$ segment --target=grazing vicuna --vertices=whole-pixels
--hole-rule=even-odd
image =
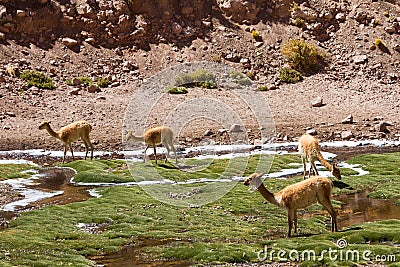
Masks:
[[[148,130],[141,136],[136,136],[131,133],[133,132],[128,132],[126,138],[127,141],[132,140],[139,142],[143,142],[147,145],[144,151],[144,161],[146,161],[146,152],[149,147],[152,146],[154,150],[154,155],[156,164],[157,164],[156,145],[162,143],[167,150],[165,162],[167,162],[167,158],[169,154],[171,149],[174,151],[175,158],[176,164],[177,162],[176,150],[173,143],[173,132],[171,128],[164,126],[159,126]]]
[[[71,143],[80,139],[83,141],[86,149],[85,159],[86,161],[89,145],[91,149],[91,159],[93,159],[93,145],[89,138],[89,134],[92,130],[92,126],[87,122],[82,120],[83,121],[78,121],[70,124],[61,128],[57,131],[53,130],[50,125],[50,121],[43,121],[39,126],[39,130],[46,129],[49,134],[64,143],[64,150],[63,162],[64,164],[67,150],[67,145],[70,149],[71,153],[74,161],[74,156],[72,147]]]
[[[288,212],[288,222],[289,226],[288,237],[291,237],[292,226],[294,222],[294,232],[297,233],[297,209],[305,208],[317,202],[317,201],[327,209],[331,216],[332,228],[332,232],[337,231],[337,215],[331,203],[330,197],[333,184],[330,179],[316,176],[288,186],[276,193],[272,193],[267,190],[262,182],[261,178],[263,174],[255,173],[251,175],[244,181],[244,185],[248,185],[255,186],[264,198],[269,202],[280,207],[285,208]]]
[[[306,165],[307,159],[310,163],[311,167],[310,165],[309,178],[314,171],[314,175],[318,175],[318,172],[314,162],[317,160],[331,172],[333,176],[340,180],[341,178],[340,170],[335,162],[333,165],[332,165],[324,159],[321,153],[318,139],[313,136],[309,134],[305,134],[300,137],[299,142],[298,148],[301,155],[303,164],[304,172],[303,178],[306,179]]]

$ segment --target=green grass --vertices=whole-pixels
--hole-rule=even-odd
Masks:
[[[285,67],[280,69],[280,77],[279,75],[280,80],[286,83],[296,83],[303,80],[303,76],[297,71],[293,69]]]
[[[41,72],[24,70],[20,75],[20,78],[26,81],[28,87],[36,86],[37,87],[41,89],[52,89],[56,88],[52,80]]]
[[[26,178],[30,177],[33,173],[33,171],[31,172],[28,170],[36,170],[37,168],[38,167],[32,165],[26,164],[0,164],[0,181],[8,179],[22,178]]]
[[[302,251],[315,248],[317,254],[321,254],[323,249],[336,249],[335,241],[342,238],[348,241],[349,248],[361,251],[372,250],[372,255],[383,254],[394,254],[400,261],[400,248],[381,244],[386,242],[400,243],[400,220],[391,220],[355,225],[331,234],[328,212],[305,220],[299,215],[299,230],[301,235],[290,239],[284,238],[287,231],[287,219],[285,211],[265,201],[259,193],[249,194],[248,189],[239,182],[230,192],[212,203],[199,207],[182,207],[172,206],[155,200],[138,186],[99,188],[98,190],[102,197],[65,205],[52,205],[39,210],[22,213],[20,217],[11,222],[11,227],[1,231],[0,254],[0,266],[96,266],[85,257],[118,251],[123,245],[131,243],[140,238],[160,240],[177,239],[164,245],[145,247],[142,251],[149,259],[186,259],[201,263],[258,262],[257,253],[266,246],[270,249],[289,251],[295,249]],[[362,155],[347,162],[360,164],[371,173],[364,176],[351,176],[354,171],[344,169],[342,181],[354,189],[342,189],[334,188],[334,194],[362,190],[369,187],[375,192],[387,192],[388,196],[400,197],[400,178],[399,171],[400,153],[375,155]],[[185,180],[200,177],[214,177],[228,166],[228,160],[217,160],[204,169],[205,160],[188,160],[187,165],[201,167],[196,172],[182,172],[169,163],[152,166],[153,161],[148,163],[132,163],[132,172],[136,178],[145,177],[152,171],[175,180]],[[78,170],[77,181],[132,181],[129,171],[124,166],[124,162],[119,160],[75,161],[64,165]],[[276,155],[271,169],[277,171],[283,168],[290,168],[289,163],[301,163],[300,155]],[[269,178],[264,185],[274,193],[292,183],[303,180],[300,175],[286,180]],[[245,160],[244,175],[256,171],[263,171],[266,159],[261,156],[253,156]],[[105,230],[97,234],[84,233],[75,226],[79,223],[91,223],[106,224]],[[325,259],[315,262],[301,262],[305,266],[323,264],[329,266],[354,265],[354,262],[332,261]],[[240,159],[231,166],[231,173],[238,172],[244,158]],[[323,208],[316,204],[308,208],[308,212],[320,214]],[[334,201],[336,209],[340,203]],[[368,263],[360,260],[357,264]],[[383,197],[379,194],[373,197]]]
[[[184,73],[179,75],[175,77],[175,81],[174,85],[176,86],[180,86],[189,87],[198,86],[204,88],[212,89],[217,87],[215,75],[211,72],[204,69],[200,69],[196,71],[189,73]]]
[[[187,87],[181,86],[167,86],[167,92],[170,94],[187,94],[188,92],[189,91],[185,88]]]
[[[231,77],[236,84],[243,86],[249,86],[251,85],[251,81],[249,77],[246,75],[237,71],[230,71],[229,73],[229,77]]]

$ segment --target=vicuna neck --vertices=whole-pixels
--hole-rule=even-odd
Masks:
[[[333,171],[333,167],[329,162],[324,159],[321,153],[319,153],[318,152],[317,157],[321,164],[325,167],[331,172]]]
[[[275,205],[280,206],[280,205],[277,201],[273,193],[272,193],[266,189],[263,183],[261,183],[261,184],[258,188],[258,190],[263,197],[269,202]]]
[[[56,138],[60,138],[59,137],[58,133],[53,130],[50,126],[49,124],[45,129],[47,130],[50,135]]]
[[[137,136],[131,135],[131,139],[135,141],[144,141],[144,136]]]

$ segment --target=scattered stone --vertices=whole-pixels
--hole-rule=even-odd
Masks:
[[[68,94],[71,95],[78,95],[80,90],[80,88],[76,88],[74,89],[69,91]]]
[[[367,56],[365,55],[358,55],[353,57],[353,61],[356,65],[361,64],[362,64],[366,63],[367,59]]]
[[[89,93],[96,93],[98,88],[96,85],[93,84],[89,86],[87,90],[88,90]]]
[[[324,105],[322,97],[318,97],[314,99],[313,98],[312,104],[311,102],[312,107],[322,107]]]
[[[233,124],[230,128],[230,132],[241,132],[244,130],[242,130],[240,125],[238,124]]]
[[[351,124],[355,121],[353,121],[353,117],[351,114],[349,115],[344,119],[342,120],[342,124]]]
[[[0,41],[3,41],[5,38],[5,34],[1,32],[0,33]]]
[[[5,116],[6,115],[10,117],[16,117],[15,113],[13,112],[5,112]]]
[[[212,136],[213,134],[214,133],[210,130],[206,130],[204,133],[204,136]]]
[[[16,13],[17,18],[24,18],[26,15],[25,11],[21,10],[17,10]]]
[[[388,26],[383,29],[388,33],[391,34],[393,34],[396,30],[397,29],[393,26]]]
[[[179,24],[175,22],[173,22],[171,26],[172,32],[177,35],[179,35],[183,30],[182,26]]]
[[[106,97],[104,96],[99,96],[95,99],[104,100],[106,100]]]
[[[400,52],[400,43],[399,45],[398,43],[394,45],[393,48],[395,51]]]
[[[308,134],[312,135],[316,135],[319,133],[314,129],[309,129],[305,132]]]
[[[75,47],[78,43],[78,41],[74,39],[70,38],[63,38],[62,41],[63,44],[69,48],[71,48]]]
[[[7,125],[3,126],[4,131],[5,130],[7,130],[11,129],[11,127]]]
[[[342,131],[341,134],[341,138],[344,140],[348,140],[354,137],[353,132],[352,134],[351,130],[344,130],[346,131]]]
[[[391,132],[387,129],[388,126],[392,126],[394,125],[390,122],[381,121],[383,122],[379,122],[376,126],[376,131],[379,132],[387,133]]]
[[[253,45],[256,45],[254,46],[258,48],[261,47],[263,44],[263,42],[257,42]]]

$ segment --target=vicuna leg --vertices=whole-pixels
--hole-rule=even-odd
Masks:
[[[315,162],[312,158],[310,161],[311,165],[309,176],[311,175],[311,170],[312,170],[314,175],[319,175],[316,167]]]
[[[64,152],[63,159],[62,163],[66,162],[65,161],[67,149],[67,145],[65,142],[64,147]]]
[[[302,156],[302,160],[304,172],[303,170],[303,179],[306,179],[306,171],[307,173],[306,168],[306,158],[303,154]]]
[[[74,162],[74,156],[72,146],[72,144],[70,143],[68,144],[72,155],[73,160]]]
[[[154,152],[155,162],[157,165],[157,158],[156,149],[156,145],[154,142],[153,146]]]
[[[167,142],[163,142],[163,146],[166,148],[167,152],[165,155],[166,159],[165,157],[165,164],[167,162],[170,151],[169,144]]]
[[[93,153],[94,147],[89,138],[87,137],[83,138],[85,139],[81,139],[83,140],[85,144],[86,150],[85,161],[87,156],[88,150],[88,146],[90,146],[91,150],[91,159],[93,159]]]
[[[330,189],[329,192],[318,192],[317,199],[318,197],[318,202],[325,207],[331,216],[331,228],[332,232],[336,232],[337,230],[337,214],[331,203],[330,196]]]
[[[85,161],[87,158],[88,150],[88,146],[87,142],[83,139],[81,140],[84,142],[85,148],[85,152],[86,150],[85,155],[85,159],[84,157]]]
[[[298,234],[297,233],[297,210],[295,210],[294,213],[294,233]]]
[[[294,210],[288,210],[288,222],[289,228],[288,233],[288,237],[291,237],[292,227],[293,229],[293,223],[295,215],[294,216],[295,212]]]
[[[176,163],[177,163],[177,159],[176,150],[172,141],[171,140],[171,144],[170,144],[174,152],[174,155]]]
[[[149,147],[149,145],[147,145],[144,151],[144,163],[146,160],[146,154],[147,150]]]

